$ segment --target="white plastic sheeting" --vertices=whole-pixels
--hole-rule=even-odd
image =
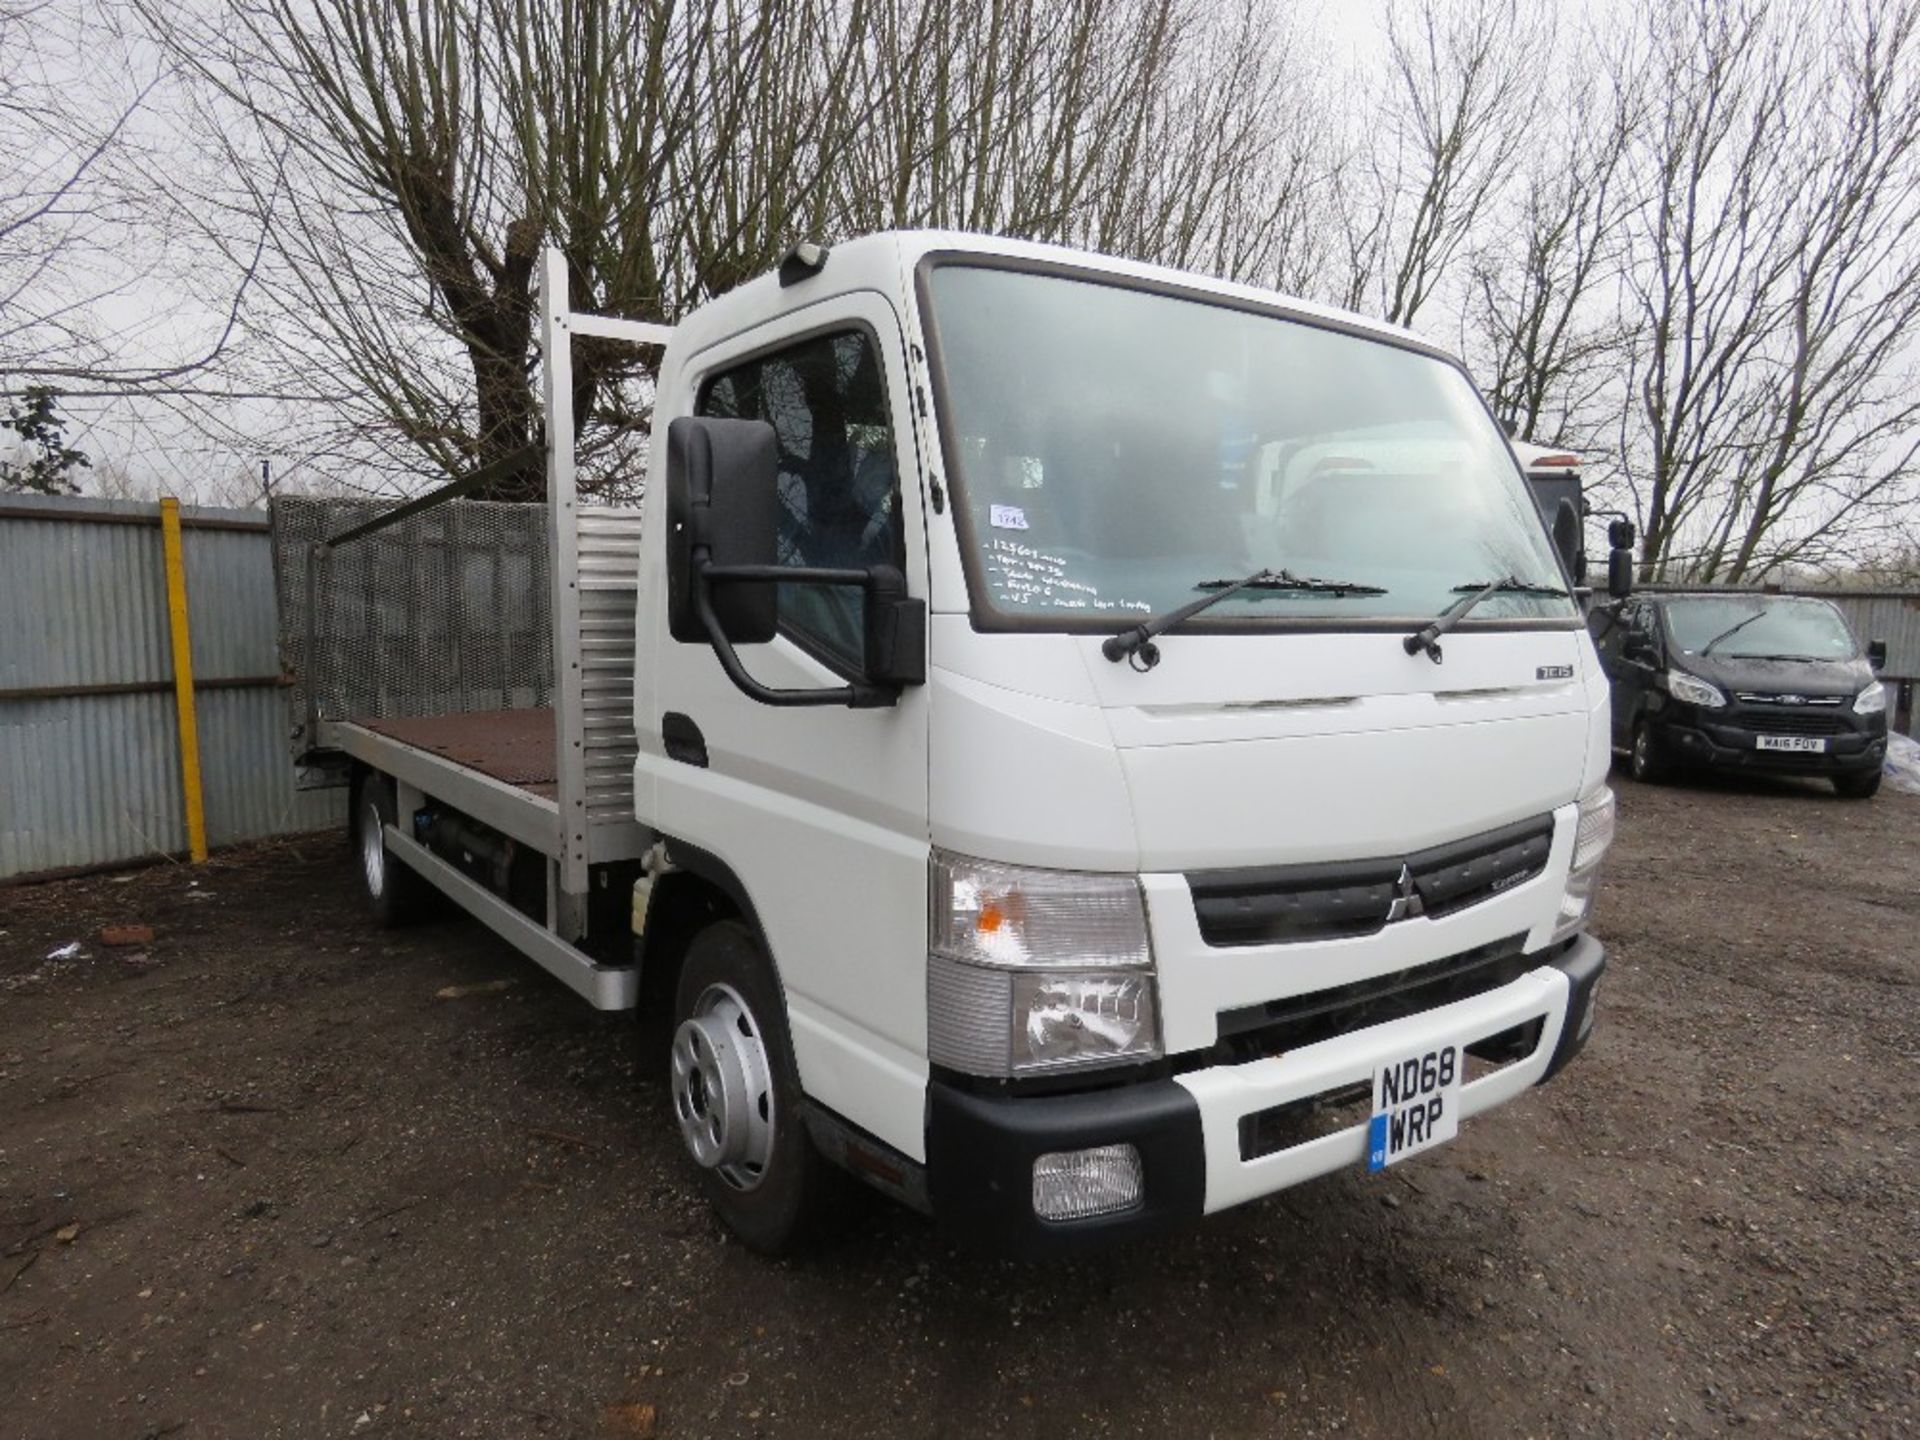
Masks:
[[[1888,747],[1883,766],[1885,783],[1898,790],[1913,794],[1920,794],[1920,741],[1893,732],[1888,738]]]

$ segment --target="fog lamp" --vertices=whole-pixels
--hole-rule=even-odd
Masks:
[[[1083,1219],[1130,1210],[1142,1204],[1144,1192],[1143,1166],[1137,1148],[1130,1144],[1116,1144],[1089,1149],[1041,1154],[1033,1163],[1033,1208],[1041,1219],[1059,1221]]]

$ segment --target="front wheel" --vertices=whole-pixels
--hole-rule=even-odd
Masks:
[[[1830,778],[1839,797],[1848,799],[1865,800],[1875,795],[1880,787],[1883,771],[1876,769],[1872,771],[1848,774],[1835,774]]]
[[[1635,724],[1630,755],[1630,773],[1636,782],[1652,785],[1666,783],[1672,776],[1672,765],[1653,733],[1648,721],[1643,718]]]
[[[789,1252],[817,1227],[831,1204],[837,1176],[811,1143],[800,1108],[801,1092],[778,981],[750,930],[730,919],[710,925],[692,941],[677,984],[669,1080],[675,1118],[709,1200],[729,1228],[752,1249],[770,1255]]]

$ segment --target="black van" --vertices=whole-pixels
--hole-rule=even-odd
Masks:
[[[1829,777],[1842,797],[1865,799],[1878,790],[1887,736],[1886,692],[1873,673],[1886,659],[1881,641],[1863,650],[1841,613],[1829,602],[1812,597],[1724,593],[1642,593],[1593,613],[1591,628],[1612,688],[1613,745],[1628,757],[1634,779],[1658,784],[1686,765],[1745,771]]]

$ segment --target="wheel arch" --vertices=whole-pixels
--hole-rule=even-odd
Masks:
[[[745,885],[731,867],[710,852],[675,840],[668,840],[668,855],[674,868],[655,881],[638,947],[642,1008],[656,1014],[670,1008],[679,973],[694,937],[711,923],[735,918],[748,928],[773,974],[785,1008],[787,994],[780,966]]]

